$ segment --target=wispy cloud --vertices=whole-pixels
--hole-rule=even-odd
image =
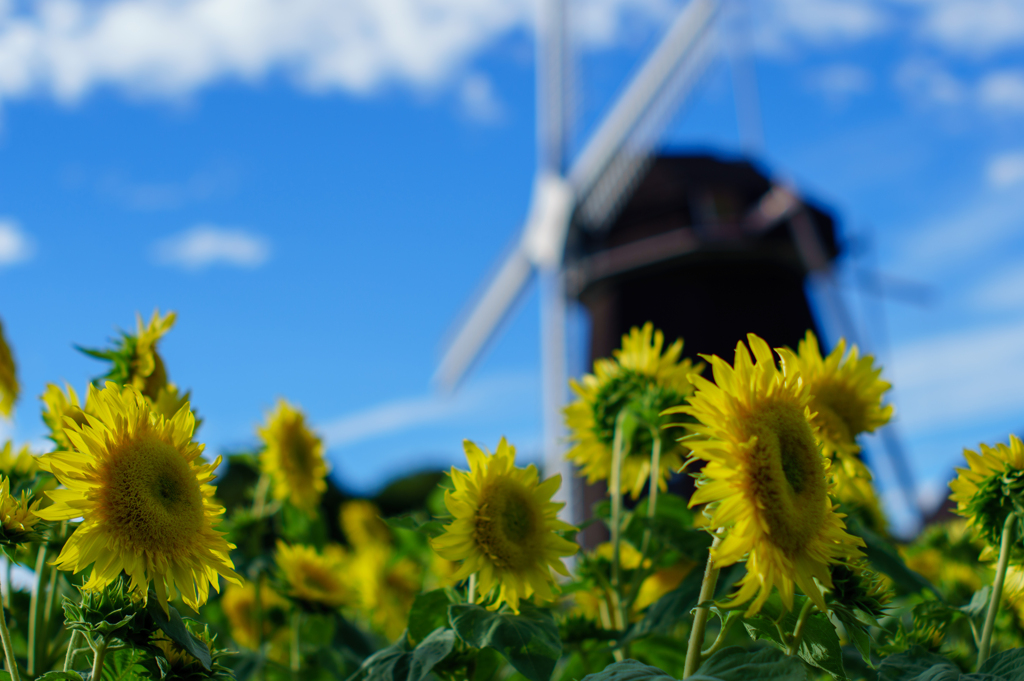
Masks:
[[[417,397],[401,398],[341,416],[317,426],[329,447],[342,447],[424,426],[452,422],[475,415],[499,413],[505,403],[528,403],[537,399],[538,384],[536,376],[512,374],[493,377],[469,385],[452,395],[434,393]]]
[[[1024,151],[1014,151],[1000,154],[991,158],[986,167],[986,179],[990,185],[998,189],[1003,189],[1017,185],[1024,181]]]
[[[463,110],[468,117],[478,122],[485,123],[494,123],[500,121],[503,114],[503,108],[495,90],[492,82],[486,75],[479,73],[471,73],[464,79],[459,89],[459,99]]]
[[[980,104],[988,110],[1003,113],[1024,113],[1024,70],[1012,69],[1014,70],[1000,70],[985,75],[978,85],[978,95]]]
[[[1024,310],[1024,261],[1014,267],[1000,272],[989,278],[977,287],[972,296],[973,302],[980,307],[995,310]]]
[[[965,100],[968,89],[960,80],[935,61],[923,59],[911,59],[900,65],[895,72],[895,83],[898,89],[918,103],[948,105],[959,104]]]
[[[810,74],[807,80],[808,85],[813,89],[822,93],[830,100],[837,103],[842,103],[854,96],[869,92],[873,85],[873,79],[870,72],[863,68],[854,64],[834,64],[819,69]]]
[[[270,258],[270,245],[267,239],[236,228],[226,228],[205,224],[196,226],[180,234],[172,236],[157,243],[154,248],[154,259],[158,264],[176,266],[193,270],[201,269],[218,264],[249,268],[259,267]]]
[[[944,0],[940,2],[922,3],[923,15],[920,20],[921,32],[928,40],[950,51],[980,56],[989,55],[1004,49],[1018,49],[1024,38],[1024,6],[1017,0]]]
[[[900,422],[909,434],[920,433],[939,426],[948,429],[969,424],[978,420],[1024,414],[1024,391],[1019,390],[1024,381],[1024,322],[1009,325],[954,332],[899,346],[894,349],[890,364]]]
[[[34,242],[22,230],[17,221],[9,218],[0,218],[0,266],[12,265],[31,259],[35,251]]]

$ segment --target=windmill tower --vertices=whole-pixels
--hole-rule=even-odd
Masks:
[[[591,312],[591,357],[607,355],[630,325],[649,320],[666,330],[669,341],[679,335],[687,339],[687,352],[729,353],[746,331],[761,332],[771,344],[791,344],[815,323],[804,295],[804,279],[820,290],[820,297],[844,336],[854,335],[832,277],[831,264],[838,252],[831,216],[805,203],[794,189],[771,181],[749,163],[679,157],[652,157],[652,150],[706,68],[717,46],[713,27],[720,7],[717,0],[690,0],[575,158],[566,159],[566,40],[564,0],[544,0],[537,33],[537,168],[529,210],[519,239],[459,327],[434,376],[441,389],[455,389],[531,280],[537,278],[540,286],[545,466],[548,473],[560,472],[565,482],[575,478],[566,460],[561,408],[567,402],[566,335],[567,305],[580,302]],[[710,309],[705,317],[732,340],[724,349],[714,342],[690,343],[697,327],[679,328],[636,305],[645,289],[679,287],[680,282],[728,280],[730,267],[742,269],[753,286],[779,285],[786,295],[776,295],[776,308],[798,299],[789,330],[780,333],[755,327],[723,324],[722,314],[731,313],[740,325],[746,324],[755,305]],[[561,493],[571,520],[580,521],[581,485],[563,485]]]

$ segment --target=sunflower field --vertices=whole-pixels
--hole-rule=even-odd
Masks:
[[[49,384],[40,399],[52,446],[47,453],[6,442],[0,449],[0,592],[1,680],[95,681],[228,679],[270,681],[712,681],[834,679],[893,681],[1024,680],[1024,444],[1017,438],[967,451],[949,497],[958,515],[930,525],[911,543],[893,539],[856,439],[891,420],[881,367],[841,341],[825,356],[810,331],[796,349],[772,348],[755,334],[738,340],[734,357],[684,358],[681,339],[669,345],[650,324],[626,334],[619,349],[571,386],[577,397],[564,411],[572,443],[567,455],[588,482],[608,489],[580,528],[566,523],[554,498],[564,480],[516,463],[516,448],[502,437],[493,448],[465,441],[466,465],[443,475],[410,477],[376,500],[347,498],[329,482],[323,442],[298,408],[281,399],[257,430],[259,448],[213,457],[206,455],[190,393],[173,383],[157,347],[176,319],[158,312],[106,348],[82,350],[109,368],[83,391]],[[10,417],[20,393],[14,356],[0,332],[0,414]],[[693,477],[693,494],[679,497],[667,484],[679,472]]]

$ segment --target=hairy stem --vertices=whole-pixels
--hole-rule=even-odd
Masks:
[[[41,609],[45,602],[43,592],[46,569],[47,543],[44,539],[39,546],[35,568],[35,582],[30,600],[27,649],[27,672],[29,676],[34,676],[38,673],[37,666],[37,661],[41,639],[39,630],[43,619]]]
[[[291,623],[291,644],[290,657],[292,676],[295,681],[299,680],[299,673],[301,668],[300,631],[301,611],[296,608],[293,612]]]
[[[996,616],[999,608],[1006,574],[1018,519],[1015,513],[1011,512],[1004,523],[1001,539],[999,559],[990,601],[985,621],[979,648],[977,665],[979,669],[989,655]]]
[[[254,501],[252,511],[253,515],[258,518],[262,517],[265,511],[266,501],[270,486],[271,480],[269,475],[262,473],[258,481],[254,496]]]
[[[467,590],[467,603],[471,605],[475,603],[477,582],[477,573],[475,572],[470,575]]]
[[[20,681],[17,661],[14,654],[11,638],[6,621],[6,613],[0,607],[0,641],[3,647],[7,669],[10,674],[13,681]]]
[[[722,648],[724,645],[728,634],[735,622],[742,618],[736,617],[729,617],[727,616],[720,629],[717,637],[711,647],[701,653],[702,660],[705,660]]]
[[[652,426],[651,431],[652,438],[651,469],[649,481],[648,504],[647,514],[651,522],[655,518],[659,491],[660,478],[661,438],[657,428]],[[641,549],[642,562],[647,556],[652,530],[650,523],[644,532]]]
[[[109,643],[106,640],[101,642],[97,643],[94,649],[94,657],[91,678],[98,680],[102,678],[102,667]]]
[[[808,598],[801,609],[795,629],[787,651],[787,655],[795,655],[799,648],[803,635],[806,623],[814,606],[813,602]]]
[[[694,674],[699,667],[703,660],[702,650],[704,641],[704,635],[710,612],[710,605],[714,597],[719,571],[715,566],[713,557],[715,548],[720,544],[720,538],[716,535],[709,553],[704,576],[689,639],[683,677],[684,679]]]
[[[73,670],[74,659],[79,651],[78,647],[81,642],[83,636],[82,632],[76,629],[72,631],[71,637],[68,646],[63,667],[63,671],[67,672]]]
[[[624,438],[623,425],[627,411],[621,410],[617,416],[615,425],[610,476],[611,520],[611,541],[613,548],[613,555],[611,569],[611,584],[615,601],[614,606],[615,624],[620,630],[624,628],[625,615],[622,611],[623,595],[621,589],[620,555],[621,533],[622,500],[621,477],[624,454]]]

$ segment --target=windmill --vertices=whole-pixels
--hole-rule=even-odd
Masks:
[[[651,152],[675,113],[681,108],[719,46],[714,31],[720,4],[715,0],[690,0],[574,159],[566,159],[566,28],[564,0],[542,1],[537,34],[537,167],[529,209],[517,242],[457,330],[438,367],[434,380],[442,389],[453,390],[470,369],[532,279],[539,279],[541,298],[542,391],[545,459],[547,473],[561,472],[564,480],[573,480],[572,468],[564,459],[561,409],[567,398],[566,343],[567,304],[593,293],[592,284],[661,266],[722,243],[759,244],[782,230],[789,248],[783,259],[798,261],[802,272],[823,292],[823,302],[849,338],[852,327],[831,276],[831,262],[837,254],[831,220],[805,203],[794,188],[764,179],[759,189],[742,202],[742,214],[681,229],[660,229],[646,240],[630,237],[614,254],[607,236],[616,233],[616,220],[638,186],[646,187],[666,164]],[[572,520],[582,520],[572,508],[581,503],[563,486],[561,494]],[[795,290],[803,297],[802,283]]]

